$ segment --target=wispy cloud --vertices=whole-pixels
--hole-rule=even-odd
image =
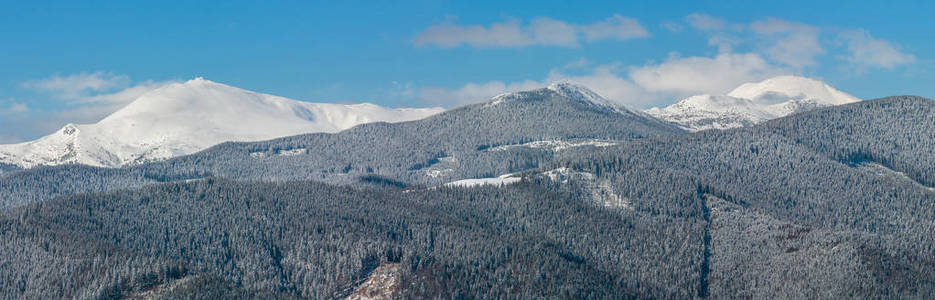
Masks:
[[[144,94],[174,82],[170,81],[159,82],[150,80],[135,82],[128,76],[110,72],[98,71],[64,75],[57,74],[45,78],[25,81],[20,86],[35,93],[32,102],[10,102],[6,104],[0,102],[0,113],[9,116],[16,114],[16,118],[0,118],[0,134],[5,134],[9,137],[27,137],[32,138],[53,132],[68,123],[94,123],[123,107]]]
[[[678,23],[670,21],[662,23],[663,28],[664,28],[670,32],[676,33],[680,33],[684,30],[684,26]]]
[[[839,35],[846,41],[848,53],[845,60],[861,68],[873,68],[892,69],[901,65],[905,65],[913,63],[916,59],[914,55],[903,52],[889,42],[881,39],[874,38],[865,30],[850,30],[844,31]]]
[[[632,69],[629,74],[633,81],[643,88],[651,92],[661,92],[667,94],[686,95],[706,93],[711,94],[723,93],[744,83],[763,79],[788,72],[768,62],[758,54],[750,53],[739,54],[723,53],[713,57],[684,57],[673,56],[659,64],[650,64]]]
[[[1,107],[0,108],[0,115],[23,113],[30,111],[27,105],[23,103],[19,103],[13,102]]]
[[[727,23],[725,20],[711,16],[706,14],[698,13],[693,13],[686,16],[685,20],[692,28],[703,31],[718,31],[726,29]]]
[[[815,65],[817,56],[825,53],[825,49],[819,42],[820,28],[811,25],[774,18],[769,18],[753,22],[749,26],[749,30],[761,38],[761,46],[764,52],[772,59],[780,63],[797,68]]]
[[[27,115],[21,113],[17,114],[8,114],[9,118],[0,117],[0,144],[5,144],[21,142],[39,137],[54,132],[69,123],[84,124],[96,122],[123,106],[112,104],[99,104],[97,105],[83,105],[64,110],[52,111],[42,111]]]
[[[484,101],[496,95],[506,92],[511,92],[534,89],[544,85],[540,82],[529,80],[507,83],[500,81],[490,81],[482,83],[468,83],[459,88],[453,89],[438,87],[424,87],[420,89],[419,96],[424,104],[435,106],[451,107],[480,102]]]
[[[536,46],[579,47],[582,42],[594,42],[604,40],[625,40],[649,37],[649,32],[635,19],[616,14],[608,18],[591,24],[576,24],[545,17],[538,17],[533,19],[527,24],[522,24],[518,19],[510,19],[503,22],[493,23],[487,26],[479,25],[457,25],[454,17],[442,23],[430,26],[416,36],[413,43],[417,46],[427,46],[432,45],[444,48],[450,48],[465,45],[477,48],[508,48]]]
[[[579,26],[579,30],[583,33],[585,40],[589,42],[597,41],[606,39],[621,40],[626,40],[638,38],[644,38],[649,37],[649,33],[636,19],[624,17],[616,13],[615,15],[602,21],[591,24]]]
[[[687,57],[683,58],[673,54],[669,59],[659,63],[652,63],[641,66],[626,67],[618,63],[614,63],[589,67],[584,74],[567,72],[571,65],[575,69],[586,68],[578,61],[568,64],[565,68],[553,69],[540,80],[524,80],[512,82],[492,81],[480,83],[469,83],[459,88],[423,87],[420,94],[422,101],[433,105],[454,106],[484,101],[500,93],[540,88],[554,82],[566,81],[581,84],[590,88],[599,94],[615,102],[636,107],[646,107],[654,105],[668,104],[675,99],[690,95],[704,93],[724,93],[743,83],[760,80],[789,72],[781,67],[771,64],[759,55],[751,53],[744,54],[720,54],[714,57]]]
[[[27,81],[21,85],[25,88],[50,93],[55,95],[63,99],[76,100],[82,99],[88,94],[113,90],[113,89],[127,85],[130,81],[129,77],[122,75],[117,75],[107,72],[99,71],[92,73],[82,73],[64,76],[58,75],[54,75],[47,78]]]
[[[773,63],[800,70],[819,65],[822,56],[830,53],[834,54],[846,52],[846,55],[836,55],[844,58],[849,63],[859,69],[874,68],[890,69],[915,62],[915,56],[904,52],[888,41],[872,37],[868,31],[857,29],[843,29],[832,27],[821,27],[804,23],[770,17],[744,24],[730,23],[723,19],[700,13],[692,13],[685,18],[685,22],[692,28],[709,35],[709,45],[717,47],[720,53],[728,53],[741,46],[745,46],[751,50],[765,57]],[[842,40],[845,48],[841,49]]]
[[[457,88],[421,87],[419,97],[424,101],[435,105],[450,106],[482,101],[500,93],[543,87],[554,81],[569,81],[582,84],[613,101],[639,107],[669,104],[683,97],[701,93],[716,94],[725,93],[743,83],[762,80],[777,75],[806,73],[820,65],[835,62],[825,58],[830,53],[861,69],[872,68],[890,69],[915,62],[915,56],[904,52],[890,42],[873,37],[865,30],[843,30],[770,17],[747,23],[732,23],[724,19],[700,13],[694,13],[684,17],[683,23],[669,22],[661,24],[671,32],[679,32],[685,28],[690,28],[708,37],[708,45],[718,49],[715,55],[682,57],[676,53],[659,62],[650,61],[642,65],[624,66],[618,63],[598,65],[584,58],[570,62],[537,78],[512,81],[495,81],[469,83]],[[450,47],[466,44],[476,47],[492,46],[497,39],[481,37],[499,32],[508,32],[514,35],[513,44],[496,44],[502,47],[512,46],[545,45],[578,46],[584,42],[603,39],[624,39],[649,35],[636,21],[616,16],[591,25],[576,25],[540,17],[524,27],[516,20],[487,27],[477,26],[470,30],[481,32],[476,41],[455,33],[448,35],[445,43],[424,39],[419,43]],[[631,32],[632,35],[612,36],[606,32]],[[534,33],[538,30],[551,33],[538,36]],[[450,26],[464,30],[468,28],[446,23]]]
[[[60,75],[54,75],[46,78],[26,81],[21,85],[25,88],[49,95],[56,99],[68,102],[69,104],[126,103],[135,99],[141,95],[172,82],[155,82],[150,80],[134,83],[127,75],[120,75],[109,72],[98,71],[91,73],[86,72],[64,76]]]
[[[687,16],[685,20],[691,28],[709,35],[708,45],[717,47],[720,53],[728,53],[740,46],[746,46],[776,63],[798,69],[818,64],[816,57],[826,52],[819,39],[821,32],[817,26],[770,17],[745,24],[730,23],[723,19],[700,13],[694,13]]]

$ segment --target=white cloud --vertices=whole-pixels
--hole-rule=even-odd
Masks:
[[[769,18],[753,22],[749,26],[749,30],[760,37],[760,46],[765,54],[775,61],[792,67],[799,68],[816,65],[816,56],[826,53],[819,41],[820,30],[815,26],[773,18]]]
[[[589,60],[587,58],[581,57],[564,65],[564,68],[571,69],[578,69],[590,67],[593,63]]]
[[[71,91],[75,92],[85,90],[102,90],[111,88],[115,86],[124,84],[130,80],[126,75],[117,75],[108,72],[98,71],[93,73],[84,72],[63,77],[58,75],[54,75],[45,79],[28,81],[24,83],[25,87],[40,89],[63,91]]]
[[[534,89],[543,86],[538,82],[530,80],[523,81],[510,83],[505,83],[501,81],[491,81],[484,83],[469,83],[458,89],[451,89],[436,87],[424,87],[420,89],[420,97],[426,104],[450,107],[480,102],[484,101],[496,95],[507,92],[511,92]]]
[[[0,125],[0,134],[13,136],[34,138],[54,131],[68,123],[95,123],[146,93],[171,83],[173,81],[159,82],[150,80],[134,83],[128,76],[99,71],[91,73],[86,72],[64,76],[54,75],[47,78],[23,82],[22,87],[37,92],[39,96],[44,96],[43,101],[54,102],[51,109],[42,109],[45,105],[38,105],[39,109],[34,109],[25,103],[15,103],[5,106],[0,103],[0,114],[31,112],[28,116],[22,115],[16,120],[5,120],[8,122]]]
[[[709,35],[708,45],[717,47],[719,53],[730,53],[736,49],[748,49],[768,59],[770,62],[800,71],[806,68],[819,65],[821,56],[831,51],[838,57],[837,53],[846,52],[843,56],[847,62],[858,69],[875,68],[890,69],[915,62],[915,56],[902,51],[896,46],[887,41],[873,37],[866,30],[846,30],[822,28],[808,24],[770,17],[747,24],[732,24],[722,19],[699,13],[693,13],[684,18],[690,26]],[[823,35],[837,36],[846,47],[841,47],[822,39]]]
[[[664,28],[671,32],[675,33],[679,33],[683,31],[684,27],[680,24],[676,22],[674,22],[668,21],[670,22],[665,22],[662,24],[663,28]]]
[[[111,93],[106,93],[90,95],[83,98],[86,102],[103,103],[127,103],[136,99],[146,93],[164,86],[173,82],[156,82],[149,80],[141,82],[139,82],[133,85]]]
[[[647,92],[636,84],[617,73],[617,67],[613,65],[597,66],[586,75],[571,75],[558,70],[552,70],[542,81],[526,80],[513,82],[493,81],[482,83],[469,83],[457,89],[451,89],[436,87],[422,87],[420,95],[422,101],[428,104],[449,107],[482,102],[502,93],[538,89],[555,82],[570,82],[583,85],[612,101],[623,104],[634,106],[642,106],[655,103],[660,99]]]
[[[772,65],[758,55],[753,53],[741,54],[722,53],[712,58],[706,57],[689,57],[685,58],[673,57],[659,64],[651,64],[632,69],[629,74],[633,81],[648,91],[684,95],[704,93],[714,94],[723,93],[743,83],[763,79],[784,73],[782,69]]]
[[[887,69],[892,69],[898,66],[913,63],[915,60],[915,56],[901,51],[895,46],[884,40],[873,38],[866,30],[852,30],[841,33],[841,38],[847,41],[847,49],[849,53],[846,59],[860,68],[869,68],[873,67]]]
[[[728,53],[732,52],[734,47],[738,45],[742,44],[742,39],[731,33],[726,33],[722,32],[711,35],[708,41],[708,45],[718,47],[718,53]]]
[[[128,76],[115,74],[108,72],[98,71],[93,73],[82,73],[65,76],[55,75],[47,78],[27,81],[22,84],[23,87],[43,93],[68,103],[81,105],[109,103],[125,104],[150,91],[173,82],[156,82],[149,80],[141,82],[133,83]]]
[[[122,75],[117,75],[107,72],[99,71],[92,73],[82,73],[65,76],[54,75],[48,78],[36,80],[25,81],[22,86],[29,89],[52,93],[66,99],[79,99],[89,93],[106,91],[125,86],[130,83],[129,77]]]
[[[606,98],[615,102],[631,106],[640,107],[666,100],[660,97],[661,95],[651,93],[631,80],[621,73],[621,68],[615,64],[596,66],[590,74],[578,75],[569,75],[557,70],[553,70],[546,79],[546,83],[559,82],[572,82],[585,86]]]
[[[481,102],[501,93],[540,88],[554,82],[566,81],[581,84],[614,102],[636,107],[645,107],[671,103],[686,96],[703,93],[721,94],[727,92],[743,83],[760,80],[789,72],[768,62],[757,54],[737,54],[723,53],[713,57],[692,57],[682,58],[674,56],[660,63],[649,64],[639,67],[625,68],[617,64],[600,65],[588,69],[585,74],[568,74],[567,69],[553,69],[541,80],[525,80],[513,82],[493,81],[482,83],[469,83],[459,88],[451,89],[436,87],[424,87],[419,90],[422,101],[433,105],[452,106]],[[581,69],[576,62],[569,64]]]
[[[762,80],[774,76],[801,73],[822,63],[826,53],[847,53],[846,59],[851,65],[889,69],[914,62],[915,56],[903,52],[889,42],[871,37],[865,30],[840,31],[777,18],[766,18],[743,24],[733,23],[709,15],[694,13],[685,17],[684,23],[707,36],[709,46],[717,47],[717,54],[712,56],[680,57],[674,54],[661,62],[650,62],[643,65],[624,68],[616,64],[598,65],[584,58],[573,61],[537,79],[470,83],[458,88],[420,87],[419,97],[424,101],[445,106],[458,105],[482,101],[500,93],[542,87],[554,81],[569,81],[582,84],[613,101],[639,107],[668,104],[684,97],[702,93],[723,94],[744,83]],[[623,39],[649,36],[635,20],[615,15],[611,18],[589,25],[575,25],[547,18],[538,18],[525,28],[515,21],[516,31],[525,37],[525,45],[553,45],[573,47],[589,41],[614,38]],[[837,34],[846,47],[828,43],[822,36]],[[682,24],[669,22],[661,25],[670,31],[675,32],[682,30]],[[482,44],[461,40],[446,46],[466,44],[477,47]]]
[[[10,99],[0,100],[0,144],[8,144],[17,143],[25,141],[22,135],[23,131],[31,129],[32,126],[23,123],[23,119],[28,117],[30,109],[26,104],[17,102],[15,98],[8,98]]]
[[[39,114],[24,115],[13,119],[8,119],[0,118],[0,135],[6,135],[12,139],[6,143],[23,141],[37,138],[52,133],[68,123],[83,124],[95,123],[124,106],[123,104],[107,103],[102,103],[98,104],[83,105],[60,111],[43,111]]]
[[[456,47],[462,44],[466,44],[480,48],[509,47],[517,47],[530,45],[534,42],[532,38],[522,31],[517,21],[513,20],[506,23],[493,23],[488,27],[484,27],[479,25],[467,26],[461,26],[449,22],[433,25],[428,28],[416,37],[415,42],[416,46],[423,46],[431,44],[444,48]]]
[[[584,39],[589,42],[597,41],[607,39],[625,40],[639,38],[644,38],[649,37],[649,32],[635,19],[626,17],[616,14],[611,17],[599,22],[593,24],[580,26],[580,30],[584,35]]]
[[[593,42],[603,40],[625,40],[648,37],[649,33],[637,20],[615,14],[609,18],[595,23],[580,25],[545,17],[534,18],[529,24],[523,25],[517,20],[511,19],[501,23],[493,23],[488,26],[476,25],[459,25],[454,23],[454,19],[449,19],[442,23],[430,26],[416,36],[413,43],[418,47],[432,45],[445,48],[457,47],[462,45],[466,45],[477,48],[501,48],[524,47],[534,45],[568,47],[578,47],[582,41]]]
[[[733,24],[719,18],[704,14],[694,13],[686,16],[686,22],[692,27],[709,35],[708,45],[717,47],[719,53],[729,53],[739,48],[753,49],[773,62],[794,68],[799,69],[817,64],[816,56],[826,53],[819,40],[821,31],[815,26],[770,17],[747,24]]]
[[[717,31],[726,29],[728,23],[722,19],[711,16],[706,14],[698,13],[693,13],[686,16],[685,20],[692,28],[703,31]]]
[[[542,45],[573,47],[578,47],[577,29],[572,25],[565,22],[544,17],[534,19],[529,26],[531,33],[531,40],[536,41]]]

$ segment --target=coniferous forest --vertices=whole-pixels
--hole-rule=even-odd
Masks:
[[[546,89],[513,94],[507,101],[466,106],[413,122],[364,124],[336,134],[307,134],[260,142],[227,143],[187,156],[117,168],[71,165],[25,169],[0,164],[0,295],[8,299],[113,298],[237,298],[358,299],[375,293],[401,299],[449,299],[836,298],[926,299],[935,296],[935,101],[919,97],[897,96],[813,110],[743,128],[690,133],[644,114],[625,113]],[[472,186],[445,184],[465,179],[496,178],[516,178],[509,183]]]

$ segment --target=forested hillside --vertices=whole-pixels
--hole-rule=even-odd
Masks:
[[[2,163],[0,163],[0,176],[1,176],[5,173],[7,173],[21,169],[19,167],[14,165]]]
[[[57,195],[111,190],[155,183],[216,176],[245,181],[314,180],[342,184],[359,183],[361,178],[384,177],[407,184],[438,184],[466,178],[487,177],[536,168],[551,161],[558,150],[550,148],[514,147],[493,151],[496,146],[515,145],[537,141],[555,141],[585,143],[595,140],[613,142],[684,133],[675,126],[640,113],[599,104],[584,97],[587,91],[548,89],[502,95],[488,102],[454,109],[422,120],[398,123],[374,123],[361,125],[337,134],[310,134],[252,143],[225,143],[196,154],[144,165],[117,169],[105,169],[78,165],[38,168],[0,179],[0,209],[48,199]]]
[[[140,190],[61,198],[14,209],[1,220],[3,251],[0,258],[1,293],[7,295],[56,297],[126,295],[171,285],[191,277],[223,280],[208,286],[223,289],[229,284],[255,294],[282,293],[297,297],[332,298],[360,281],[381,264],[402,263],[400,297],[475,298],[560,296],[578,298],[607,298],[642,295],[692,296],[699,292],[702,245],[701,229],[690,219],[608,210],[579,201],[580,195],[534,183],[522,183],[508,188],[440,189],[407,192],[356,189],[309,182],[270,184],[239,183],[220,179],[209,179],[195,182],[161,185]],[[223,291],[207,289],[192,292],[211,293]]]
[[[935,101],[917,97],[891,97],[812,111],[741,129],[680,134],[661,123],[659,130],[638,134],[603,122],[582,122],[569,129],[507,113],[480,123],[461,118],[498,106],[576,118],[603,116],[630,127],[639,119],[591,102],[572,101],[551,90],[538,90],[539,95],[466,107],[414,123],[364,125],[338,135],[306,135],[258,143],[226,144],[192,156],[128,169],[102,169],[74,166],[18,171],[0,177],[5,193],[22,191],[34,198],[16,198],[0,218],[0,294],[39,298],[164,296],[168,297],[339,298],[352,296],[376,275],[398,279],[381,290],[392,298],[818,298],[927,298],[935,295],[935,164]],[[516,183],[463,188],[437,185],[453,178],[487,177],[514,172],[523,179]],[[526,126],[527,134],[505,129],[503,119]],[[451,175],[430,176],[441,167],[452,168]],[[471,135],[457,135],[476,125]],[[69,194],[49,200],[52,194]]]

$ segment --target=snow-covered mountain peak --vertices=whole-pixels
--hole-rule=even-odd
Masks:
[[[719,111],[724,111],[729,110],[738,106],[747,106],[752,105],[751,100],[743,98],[739,98],[725,95],[717,95],[703,94],[701,95],[697,95],[686,98],[678,102],[677,105],[686,107],[690,107],[700,109],[707,109]]]
[[[788,75],[770,78],[760,82],[746,83],[738,87],[726,95],[733,97],[748,99],[761,104],[776,104],[792,100],[810,100],[822,105],[838,105],[860,101],[859,99],[846,93],[840,91],[821,81],[809,78]]]
[[[551,101],[555,101],[573,103],[580,103],[588,105],[593,105],[605,110],[616,113],[643,118],[647,118],[655,122],[666,123],[666,126],[672,126],[668,122],[660,121],[653,117],[642,111],[633,109],[625,105],[612,102],[583,85],[563,81],[552,83],[545,87],[526,91],[511,92],[503,93],[493,97],[482,106],[486,108],[492,108],[506,102],[532,100],[536,102],[540,102],[544,96]]]
[[[652,108],[645,111],[651,115],[679,124],[684,128],[694,131],[708,129],[723,129],[747,126],[768,120],[815,108],[857,102],[858,98],[837,90],[823,82],[813,79],[795,76],[779,76],[762,81],[743,84],[726,95],[698,95],[689,97],[664,108]]]
[[[0,145],[0,162],[12,164],[27,168],[38,165],[52,165],[74,163],[112,167],[189,154],[226,141],[255,141],[313,132],[336,132],[364,123],[383,121],[396,122],[419,119],[441,112],[442,108],[387,108],[371,104],[348,105],[304,102],[245,90],[201,78],[196,78],[185,82],[171,84],[146,93],[116,112],[94,124],[81,125],[69,124],[58,131],[35,141],[11,145]]]
[[[529,92],[545,91],[553,92],[565,99],[593,104],[608,107],[614,109],[622,108],[584,86],[568,82],[556,82],[542,88],[526,91],[508,92],[497,95],[491,98],[484,106],[487,107],[492,107],[504,102],[525,99],[528,97],[539,97],[534,93]]]
[[[225,114],[242,112],[243,110],[254,109],[278,102],[290,102],[295,100],[257,93],[218,83],[199,77],[182,83],[174,83],[149,92],[143,95],[123,108],[106,118],[101,122],[143,115],[196,114],[205,114],[205,117],[225,115]]]
[[[615,104],[584,86],[568,82],[557,82],[550,85],[546,88],[568,98],[578,100],[589,102],[594,104],[616,108],[619,106]]]

